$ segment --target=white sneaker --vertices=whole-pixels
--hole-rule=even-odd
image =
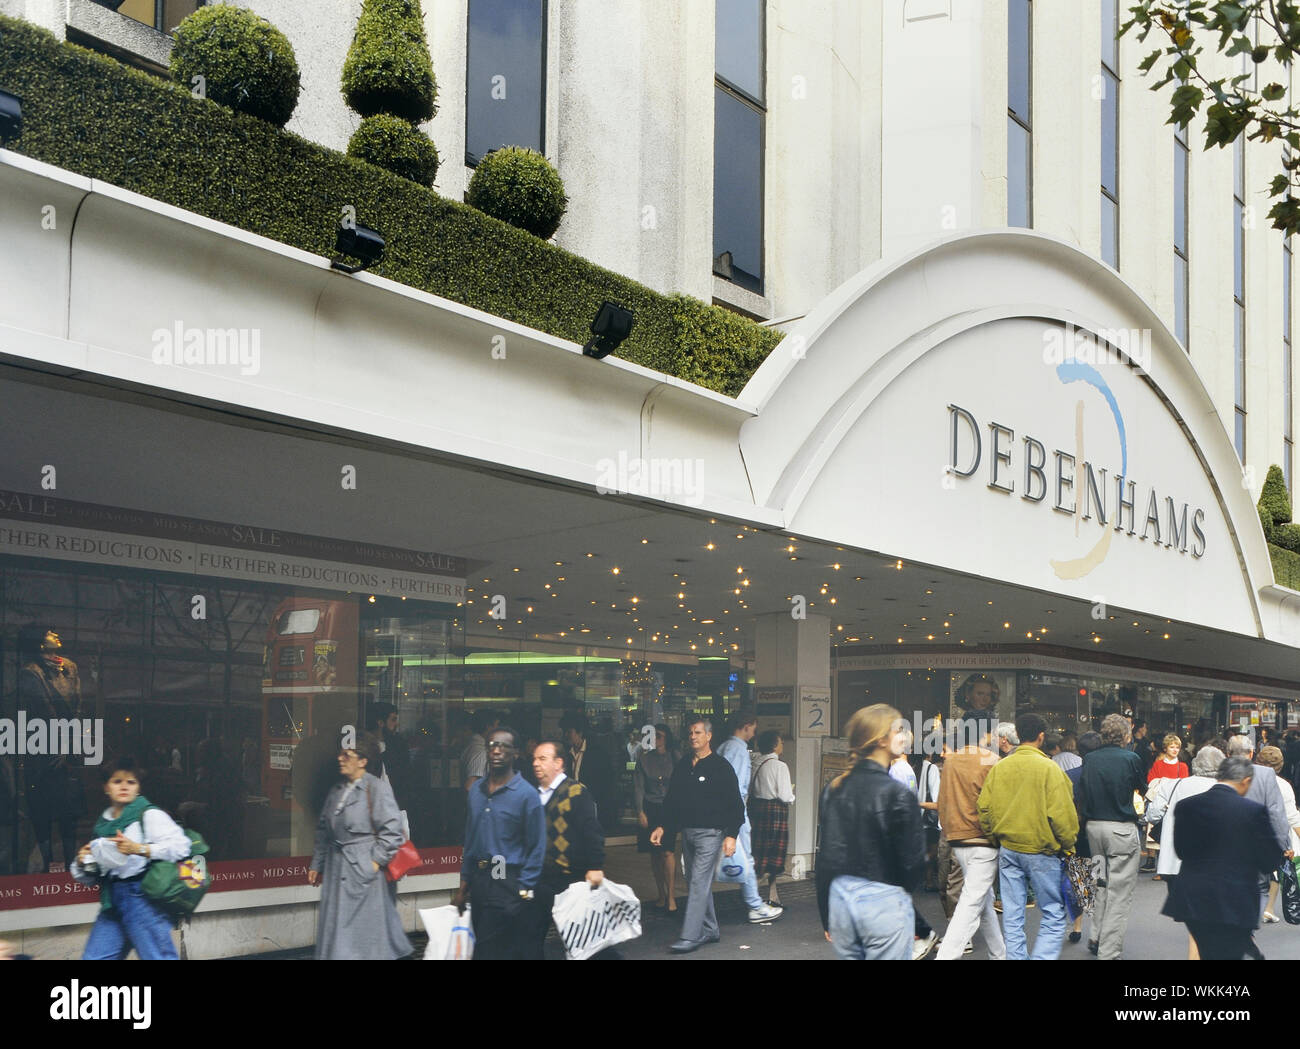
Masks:
[[[748,920],[752,923],[758,923],[770,921],[777,919],[783,914],[785,908],[778,906],[773,906],[769,904],[764,904],[756,909],[751,909],[748,913]]]
[[[912,960],[922,960],[933,950],[938,940],[937,934],[932,930],[930,934],[926,937],[915,937],[912,955]]]

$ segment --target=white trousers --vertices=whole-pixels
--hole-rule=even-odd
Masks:
[[[964,881],[960,896],[935,960],[954,960],[960,958],[966,946],[978,928],[982,932],[990,960],[1005,960],[1006,954],[1005,942],[994,906],[993,885],[998,872],[998,849],[990,847],[956,845],[950,851],[964,872]]]

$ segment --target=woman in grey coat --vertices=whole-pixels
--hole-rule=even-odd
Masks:
[[[373,736],[361,734],[354,750],[340,750],[338,761],[343,780],[329,791],[318,823],[315,846],[308,876],[309,884],[322,886],[315,958],[335,960],[372,959],[390,960],[408,956],[413,949],[402,927],[383,867],[392,859],[404,841],[399,810],[389,785],[366,771],[367,766],[378,761],[379,747]]]

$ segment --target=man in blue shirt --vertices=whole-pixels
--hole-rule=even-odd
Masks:
[[[488,777],[478,780],[468,792],[468,810],[460,885],[454,903],[462,912],[468,896],[475,935],[474,959],[490,960],[527,958],[535,955],[529,932],[533,925],[534,892],[542,872],[547,843],[545,815],[538,793],[513,769],[519,745],[514,731],[505,726],[494,729],[486,739]]]
[[[747,802],[751,779],[751,762],[748,745],[756,733],[757,720],[754,716],[738,715],[733,736],[719,747],[717,753],[731,765],[737,776],[742,802]],[[741,887],[744,898],[749,910],[748,917],[750,922],[758,923],[772,920],[781,916],[784,908],[767,904],[759,894],[753,859],[750,822],[747,815],[740,831],[740,844],[746,857],[747,867]]]

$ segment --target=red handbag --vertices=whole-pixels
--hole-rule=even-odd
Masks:
[[[411,870],[419,866],[422,860],[416,848],[411,841],[407,840],[402,845],[386,867],[386,876],[389,881],[397,881]]]
[[[394,856],[385,867],[386,876],[389,881],[396,882],[412,869],[419,866],[421,859],[416,848],[408,838],[399,848]],[[373,830],[373,800],[367,788],[367,795],[368,807],[371,823]]]

